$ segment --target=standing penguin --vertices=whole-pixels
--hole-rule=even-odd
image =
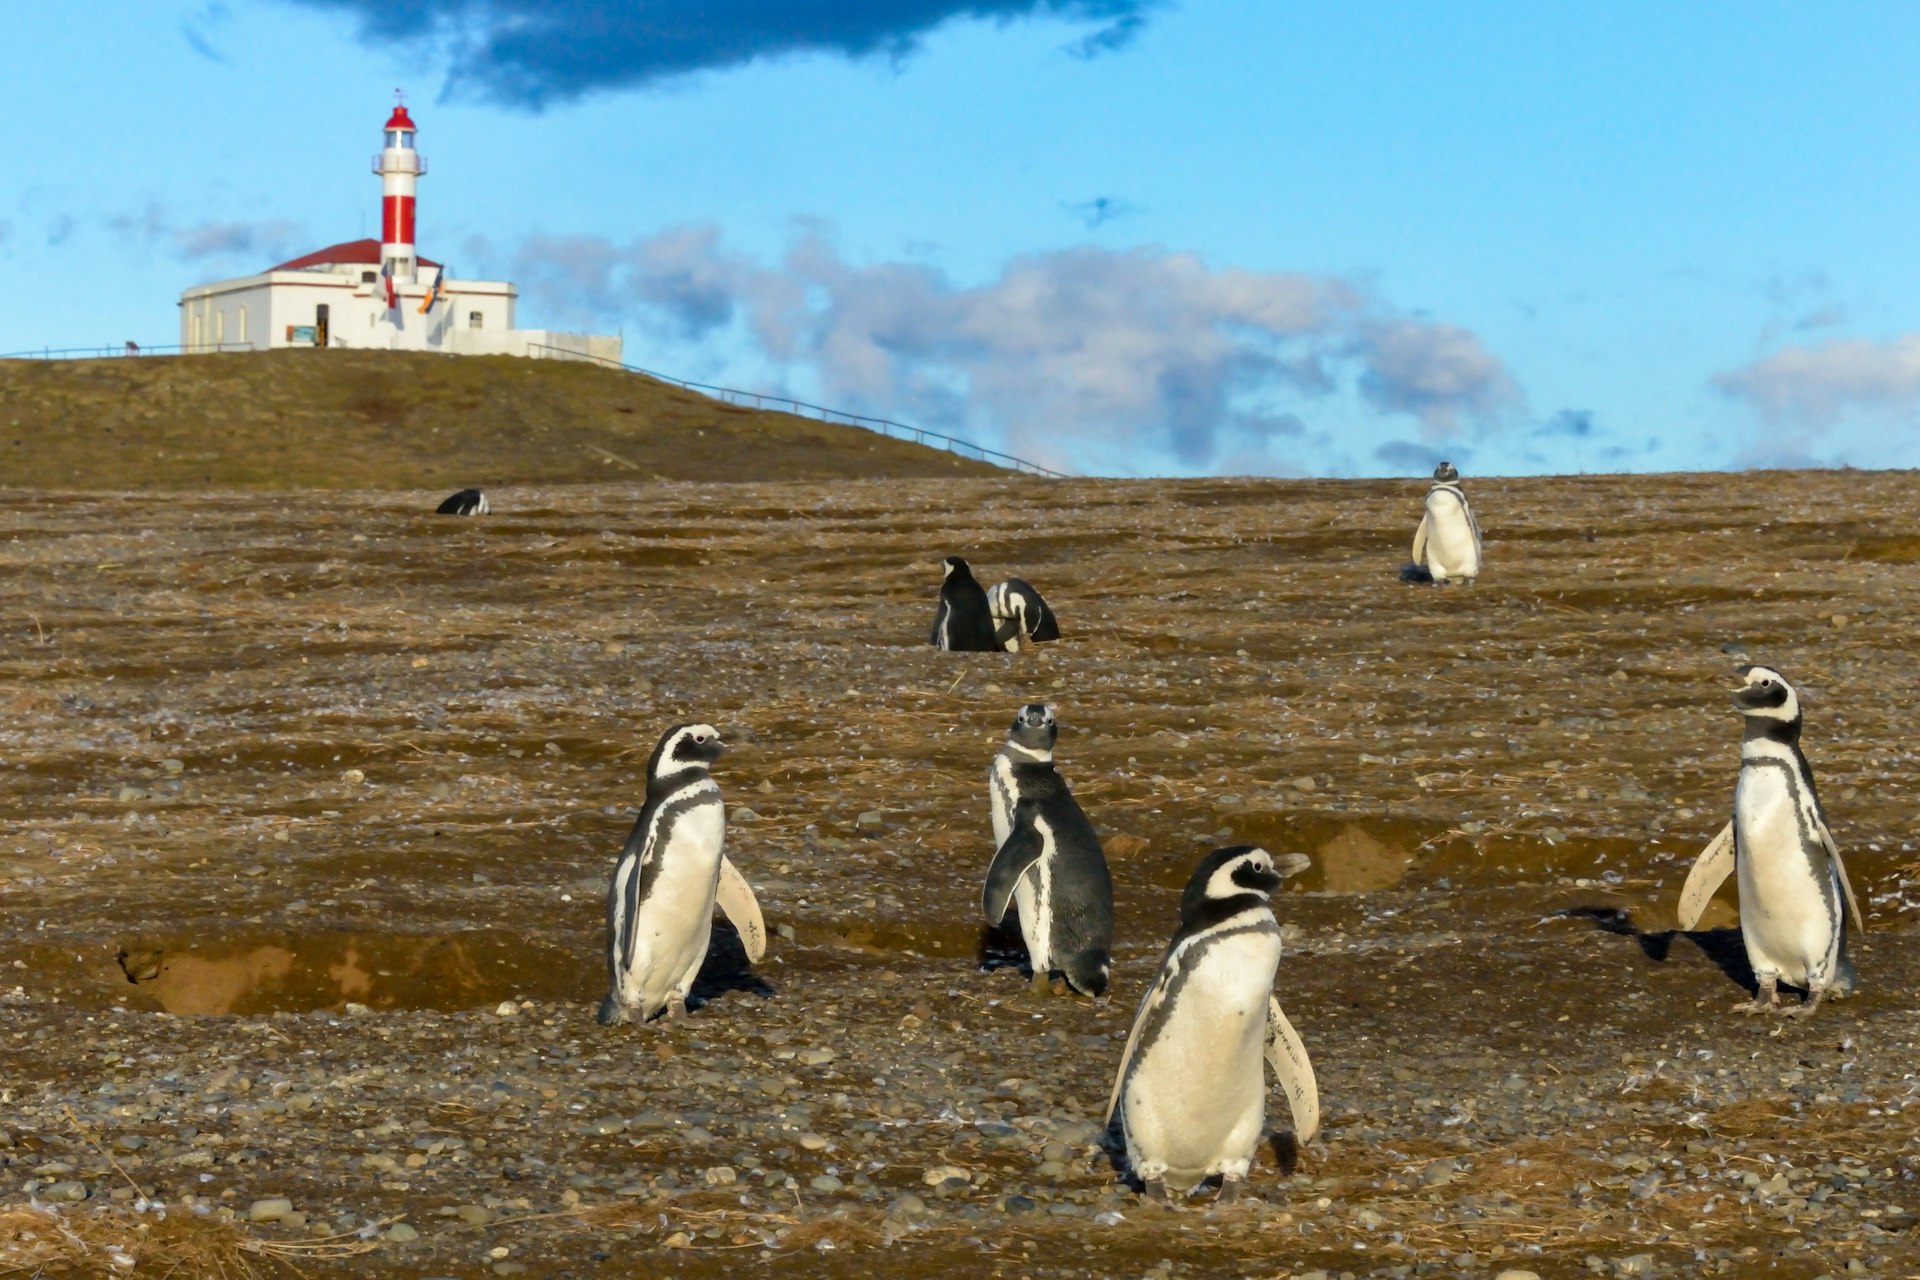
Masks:
[[[1222,1177],[1220,1200],[1237,1196],[1264,1126],[1265,1092],[1262,1052],[1288,1096],[1299,1144],[1311,1141],[1319,1124],[1318,1092],[1310,1061],[1272,992],[1281,950],[1281,933],[1268,901],[1282,881],[1265,849],[1239,845],[1207,854],[1187,883],[1181,901],[1181,923],[1136,1014],[1110,1098],[1106,1124],[1120,1124],[1129,1163],[1152,1197],[1165,1201],[1170,1191],[1185,1193],[1212,1175]]]
[[[686,1015],[686,998],[707,954],[714,906],[719,905],[739,931],[749,961],[757,961],[764,952],[764,925],[752,890],[724,854],[725,814],[722,796],[707,769],[724,751],[718,732],[706,723],[674,726],[662,736],[647,763],[645,804],[615,865],[607,904],[609,992],[598,1008],[597,1021],[606,1026],[636,1018],[642,1023],[664,1010],[673,1018]]]
[[[967,561],[955,555],[944,559],[944,576],[930,642],[940,650],[986,652],[999,651],[1001,646],[995,638],[994,626],[986,592],[973,576]]]
[[[989,610],[995,626],[995,638],[998,646],[1010,652],[1018,652],[1022,640],[1046,642],[1060,639],[1058,623],[1051,609],[1037,591],[1022,578],[1010,578],[995,585],[988,593]]]
[[[1052,707],[1028,703],[1015,717],[1007,742],[995,756],[989,775],[991,816],[997,848],[984,884],[983,907],[987,921],[996,927],[1004,920],[1010,899],[1016,903],[1037,991],[1048,989],[1053,972],[1059,972],[1076,991],[1098,998],[1108,986],[1113,923],[1111,878],[1097,834],[1054,765],[1053,750],[1058,730]]]
[[[1848,926],[1864,930],[1859,908],[1820,804],[1809,763],[1800,746],[1803,722],[1796,692],[1778,671],[1758,665],[1739,668],[1742,684],[1731,696],[1745,722],[1731,828],[1732,864],[1737,876],[1741,933],[1758,986],[1754,1001],[1738,1006],[1746,1014],[1777,1010],[1781,982],[1807,991],[1805,1003],[1786,1012],[1793,1017],[1811,1014],[1829,994],[1840,998],[1853,992],[1856,974],[1847,952]],[[1682,895],[1683,927],[1689,927],[1726,873],[1725,839],[1715,839],[1694,870]]]
[[[490,506],[483,492],[476,488],[466,488],[450,496],[442,502],[436,510],[436,514],[445,514],[465,516],[490,514]]]
[[[1472,584],[1480,572],[1482,550],[1481,535],[1453,464],[1443,461],[1433,472],[1433,482],[1426,495],[1424,515],[1416,531],[1412,548],[1413,563],[1401,572],[1404,580]]]

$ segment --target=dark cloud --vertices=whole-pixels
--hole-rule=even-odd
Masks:
[[[258,221],[211,221],[166,232],[169,246],[176,256],[189,261],[225,257],[245,257],[253,259],[259,270],[274,261],[290,256],[301,235],[298,225],[282,220]]]
[[[229,15],[225,4],[215,1],[180,23],[179,29],[183,38],[192,49],[201,56],[217,64],[228,65],[229,59],[212,42],[205,28],[223,24]]]
[[[295,0],[304,5],[355,14],[364,40],[385,45],[398,41],[425,42],[443,50],[450,63],[448,92],[536,110],[598,91],[638,87],[699,71],[734,67],[758,60],[807,53],[900,59],[914,52],[928,33],[946,22],[963,19],[1005,22],[1039,18],[1096,26],[1073,46],[1073,52],[1088,57],[1121,48],[1137,36],[1148,14],[1167,0],[736,0],[650,0],[646,3],[614,3],[607,0]]]
[[[1534,430],[1533,436],[1560,436],[1583,440],[1592,435],[1595,429],[1594,414],[1588,410],[1563,409]]]
[[[1503,366],[1467,330],[1395,314],[1364,287],[1336,277],[1212,268],[1197,256],[1149,247],[1118,251],[1088,246],[1015,258],[991,281],[963,286],[922,262],[848,262],[823,227],[804,228],[776,266],[728,250],[712,226],[692,226],[621,244],[593,236],[540,237],[523,243],[513,266],[524,296],[572,324],[636,323],[665,340],[744,338],[775,365],[804,368],[827,402],[965,435],[997,435],[1023,457],[1112,456],[1116,449],[1168,454],[1197,470],[1240,456],[1288,459],[1306,428],[1298,407],[1353,385],[1387,412],[1413,417],[1429,440],[1445,439],[1463,420],[1487,421],[1517,395]]]
[[[1122,199],[1102,196],[1087,201],[1065,204],[1065,209],[1090,229],[1097,228],[1115,220],[1136,214],[1138,210],[1134,205]]]
[[[63,245],[77,227],[77,220],[70,215],[63,214],[55,217],[48,224],[46,242],[49,246],[56,247]]]

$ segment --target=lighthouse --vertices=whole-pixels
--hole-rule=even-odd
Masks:
[[[396,283],[413,283],[418,279],[415,245],[415,215],[418,178],[426,172],[426,163],[414,147],[416,127],[403,103],[396,105],[385,126],[383,148],[374,158],[371,166],[382,182],[382,271]]]
[[[622,353],[621,336],[516,328],[517,289],[508,281],[455,278],[443,263],[420,256],[416,242],[417,183],[428,167],[415,148],[416,125],[403,102],[396,102],[384,126],[381,149],[371,160],[382,190],[381,236],[337,243],[268,267],[256,274],[189,287],[179,295],[181,348],[191,352],[227,352],[311,348],[419,351],[456,355],[578,359],[618,364]]]

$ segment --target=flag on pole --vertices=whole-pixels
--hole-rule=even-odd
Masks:
[[[398,308],[398,299],[391,272],[383,268],[382,275],[387,305],[390,310]]]

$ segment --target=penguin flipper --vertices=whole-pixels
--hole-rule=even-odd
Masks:
[[[1424,566],[1426,549],[1429,536],[1430,518],[1424,513],[1414,536],[1411,558],[1416,565]]]
[[[1818,816],[1816,823],[1820,837],[1828,855],[1833,864],[1843,893],[1845,909],[1850,924],[1860,932],[1865,932],[1867,927],[1835,842],[1823,818]]]
[[[1015,807],[1011,832],[997,851],[988,871],[983,894],[983,910],[989,924],[997,927],[1004,920],[1018,881],[1038,861],[1044,850],[1044,844],[1033,822],[1031,802],[1023,802]]]
[[[749,962],[758,963],[765,953],[766,935],[762,914],[753,890],[734,864],[723,853],[719,866],[719,875],[716,891],[716,903],[738,932]]]
[[[1283,1013],[1276,997],[1270,996],[1265,1056],[1289,1101],[1297,1143],[1303,1146],[1312,1141],[1320,1126],[1320,1111],[1316,1078],[1308,1055],[1296,1032]]]
[[[1164,969],[1141,999],[1122,1054],[1106,1111],[1105,1127],[1110,1130],[1117,1121],[1122,1089],[1133,1062],[1137,1046],[1150,1008],[1167,985],[1167,976]]]
[[[1692,931],[1715,893],[1735,868],[1734,831],[1733,822],[1729,821],[1704,849],[1690,871],[1681,891],[1677,912],[1679,928],[1683,931]]]

